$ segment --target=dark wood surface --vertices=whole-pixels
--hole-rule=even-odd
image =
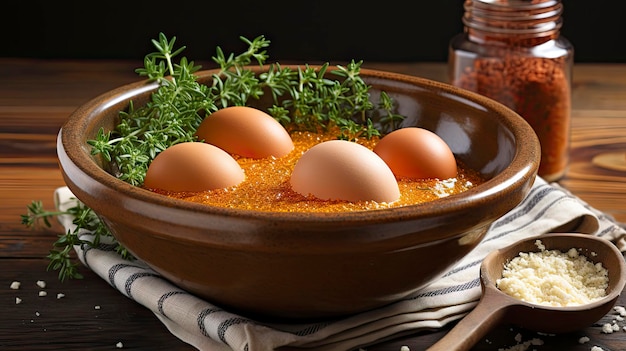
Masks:
[[[191,350],[195,349],[172,336],[149,310],[123,296],[94,274],[81,266],[85,279],[59,282],[55,271],[47,271],[47,254],[61,227],[29,229],[20,224],[20,215],[26,213],[26,206],[33,200],[42,200],[47,208],[53,209],[52,193],[55,188],[64,185],[57,164],[55,145],[56,135],[65,119],[76,107],[99,94],[118,86],[140,80],[133,70],[142,62],[114,61],[67,61],[16,59],[0,59],[0,350],[112,350],[120,341],[124,349],[147,350]],[[574,73],[572,141],[570,170],[560,183],[593,206],[613,216],[620,221],[626,222],[626,172],[603,169],[591,163],[595,155],[608,152],[626,152],[626,65],[612,64],[580,64],[575,66]],[[579,332],[563,335],[540,335],[505,325],[499,327],[478,343],[472,350],[505,350],[536,338],[542,340],[543,345],[532,345],[518,350],[590,350],[594,345],[609,350],[626,350],[626,330],[603,334],[602,324],[615,322],[622,327],[626,324],[611,313],[598,322]],[[413,351],[426,349],[446,333],[447,329],[402,336],[364,348],[369,351],[399,351],[404,344]],[[371,63],[364,66],[411,74],[445,82],[446,66],[441,63]],[[45,281],[47,296],[39,296],[37,281]],[[9,287],[14,280],[22,283],[18,291]],[[578,341],[583,335],[591,340],[583,344]],[[626,305],[626,297],[622,296],[617,305]],[[23,300],[16,305],[16,298]]]

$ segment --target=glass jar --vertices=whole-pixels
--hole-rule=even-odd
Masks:
[[[548,181],[556,181],[565,174],[569,160],[571,96],[571,80],[573,60],[573,47],[569,41],[560,35],[563,7],[561,0],[464,0],[464,31],[451,39],[449,47],[449,71],[451,84],[484,95],[504,104],[519,114],[534,128],[541,145],[541,161],[538,174]]]

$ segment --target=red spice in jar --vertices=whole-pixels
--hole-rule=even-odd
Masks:
[[[573,61],[573,47],[566,39],[560,36],[562,5],[560,0],[500,0],[495,2],[488,0],[465,0],[465,13],[463,19],[465,31],[451,39],[449,52],[450,80],[453,85],[484,95],[505,105],[518,113],[532,126],[540,141],[542,153],[538,174],[549,181],[556,181],[565,174],[569,159],[569,144],[571,101],[571,69]]]
[[[549,178],[560,177],[566,168],[568,162],[571,102],[570,95],[570,88],[568,76],[564,70],[565,65],[563,58],[552,59],[536,57],[519,57],[514,56],[497,59],[476,59],[471,67],[455,81],[454,85],[479,93],[502,103],[520,114],[534,129],[539,139],[541,146],[541,161],[538,173]]]

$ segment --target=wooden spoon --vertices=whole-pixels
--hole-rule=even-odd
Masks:
[[[494,327],[501,323],[508,323],[533,331],[553,334],[570,332],[582,329],[598,321],[613,308],[626,283],[626,266],[624,257],[612,242],[597,236],[582,234],[569,234],[548,234],[526,239],[504,248],[491,252],[483,261],[480,270],[482,293],[481,298],[477,306],[440,340],[427,350],[432,351],[454,351],[469,350]],[[558,250],[565,252],[572,248],[579,249],[580,255],[585,255],[587,259],[596,263],[600,262],[608,271],[610,281],[604,298],[579,306],[553,307],[530,303],[514,298],[496,288],[496,280],[502,277],[504,264],[517,256],[521,252],[540,252],[535,243],[539,238],[547,250]]]

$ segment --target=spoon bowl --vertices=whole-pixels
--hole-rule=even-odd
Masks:
[[[499,324],[507,323],[533,331],[554,334],[571,332],[582,329],[599,320],[612,309],[623,290],[626,283],[626,265],[623,255],[612,242],[597,236],[571,233],[557,233],[543,235],[522,240],[504,248],[492,252],[486,256],[481,265],[480,272],[482,294],[478,305],[467,315],[444,337],[428,349],[429,351],[446,350],[468,350],[494,327]],[[583,305],[559,307],[529,303],[511,296],[497,288],[496,281],[501,278],[505,264],[523,252],[540,252],[535,240],[540,240],[547,250],[557,250],[566,252],[572,248],[576,249],[589,260],[595,263],[601,263],[608,271],[609,283],[604,297]]]

